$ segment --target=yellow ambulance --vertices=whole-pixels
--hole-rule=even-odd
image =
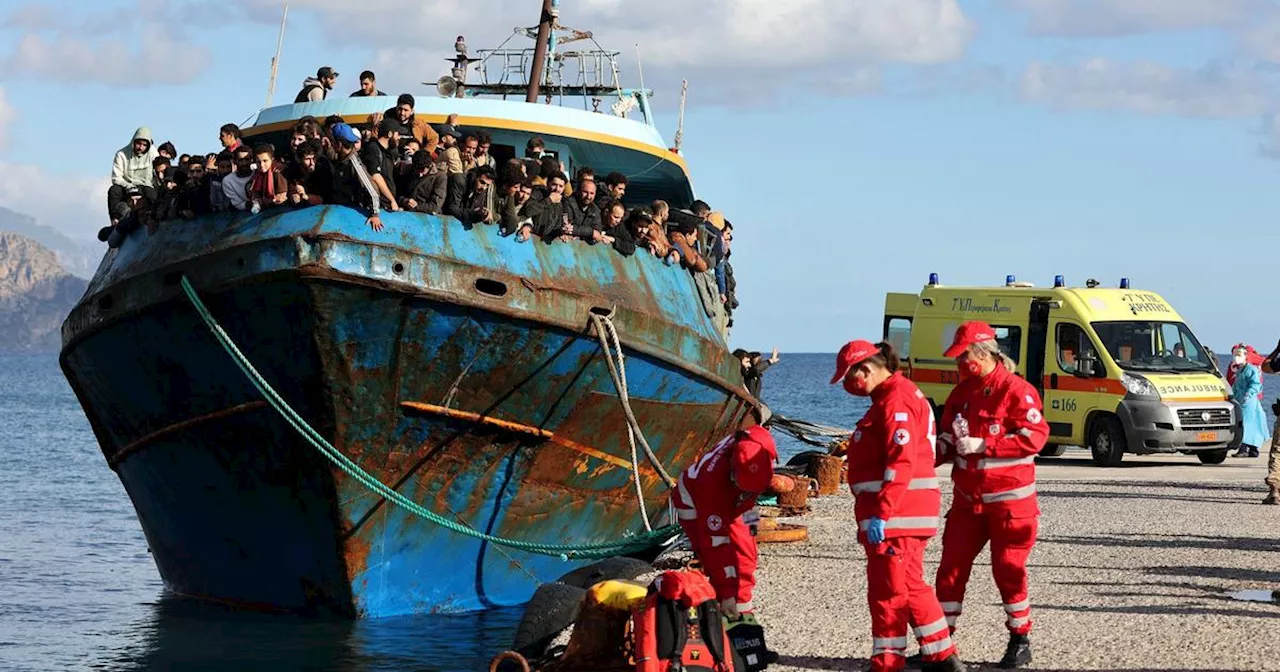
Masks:
[[[939,409],[959,379],[954,360],[943,357],[959,324],[976,319],[994,326],[1002,350],[1017,363],[1017,373],[1033,383],[1041,392],[1051,436],[1042,454],[1056,457],[1069,445],[1088,447],[1097,466],[1116,466],[1125,454],[1194,453],[1204,464],[1220,464],[1243,437],[1241,413],[1232,400],[1213,353],[1203,346],[1171,305],[1155,293],[1133,289],[1125,278],[1118,288],[1104,288],[1091,279],[1085,287],[1070,287],[1057,275],[1051,288],[1038,288],[1008,275],[1004,287],[946,287],[934,273],[919,294],[891,293],[885,297],[884,338],[900,351],[907,373]]]

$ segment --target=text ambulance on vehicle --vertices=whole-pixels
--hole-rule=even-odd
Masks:
[[[1038,288],[1009,276],[1004,287],[944,287],[934,273],[920,294],[888,293],[885,304],[884,337],[900,351],[908,375],[939,408],[959,379],[954,361],[943,356],[958,326],[975,319],[994,326],[1001,349],[1017,363],[1017,372],[1041,391],[1051,437],[1042,455],[1059,456],[1068,445],[1088,446],[1098,466],[1116,466],[1125,454],[1193,453],[1205,464],[1220,464],[1243,437],[1241,416],[1209,350],[1204,348],[1171,305],[1154,293],[1130,289],[1127,278],[1117,288],[1101,288],[1092,279],[1085,288],[1067,288],[1061,275],[1056,277],[1053,288]]]

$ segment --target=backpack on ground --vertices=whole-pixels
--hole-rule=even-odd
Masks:
[[[637,672],[733,672],[733,652],[714,590],[705,576],[699,571],[667,571],[654,580],[643,603],[633,614],[634,655]]]

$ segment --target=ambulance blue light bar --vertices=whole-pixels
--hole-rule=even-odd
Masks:
[[[1130,289],[1130,280],[1127,278],[1121,278],[1120,283],[1120,289]]]
[[[1065,279],[1063,275],[1055,275],[1054,280],[1054,288],[1060,288],[1065,286]]]

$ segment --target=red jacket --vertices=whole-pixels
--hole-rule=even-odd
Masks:
[[[865,530],[871,517],[878,517],[885,521],[885,537],[930,537],[936,534],[940,507],[940,492],[935,470],[935,450],[936,436],[933,411],[928,401],[916,386],[900,373],[895,373],[872,391],[872,406],[857,424],[848,448],[848,480],[855,497],[855,513],[859,527],[858,539],[866,544]]]
[[[1030,383],[998,365],[991,373],[984,377],[966,379],[954,388],[945,403],[941,421],[939,464],[953,458],[954,506],[969,505],[978,512],[984,508],[1004,511],[1015,518],[1039,515],[1039,510],[1035,487],[1035,457],[1045,445],[1049,434],[1048,426],[1043,417],[1043,406],[1039,393]],[[954,449],[953,422],[959,414],[968,422],[970,436],[984,439],[986,446],[982,453],[966,457],[959,456]]]
[[[777,457],[777,448],[768,430],[758,425],[725,438],[682,473],[677,481],[675,508],[680,519],[695,519],[700,515],[716,514],[726,521],[731,521],[754,507],[758,496],[768,487],[773,475],[773,464]]]

